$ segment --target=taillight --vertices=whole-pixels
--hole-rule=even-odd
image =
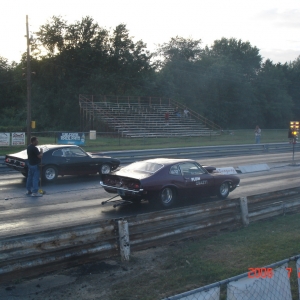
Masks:
[[[21,161],[20,166],[25,167],[25,163],[23,161],[22,163]]]
[[[134,184],[134,189],[139,189],[139,184]]]
[[[11,160],[8,158],[6,158],[5,162],[6,161],[8,164]]]

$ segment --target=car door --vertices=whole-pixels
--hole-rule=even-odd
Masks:
[[[67,147],[63,149],[65,160],[65,162],[64,169],[66,173],[64,174],[72,175],[87,174],[92,173],[91,170],[90,166],[91,160],[90,156],[80,148],[78,147]]]
[[[68,174],[68,169],[69,165],[66,159],[64,149],[62,148],[58,149],[56,149],[52,152],[51,157],[48,162],[48,164],[53,164],[56,166],[57,166],[59,174],[62,175]],[[43,157],[43,162],[45,162],[44,158],[45,154]]]
[[[189,197],[198,197],[207,196],[211,194],[214,184],[214,177],[207,172],[203,167],[194,162],[185,162],[180,164],[179,163],[179,167],[184,180],[186,188],[186,192]]]
[[[186,183],[181,172],[180,168],[178,164],[171,166],[169,172],[170,183],[173,185],[175,185],[177,187],[178,195],[179,198],[185,198],[186,194],[186,190],[187,188]]]

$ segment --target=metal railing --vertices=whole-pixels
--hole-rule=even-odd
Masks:
[[[158,157],[173,158],[189,158],[194,159],[207,158],[227,156],[236,156],[245,155],[275,153],[292,152],[292,145],[287,143],[272,143],[268,144],[253,144],[239,145],[217,146],[192,147],[159,149],[141,150],[108,151],[102,152],[107,156],[111,156],[120,159],[122,163],[129,163],[133,162],[137,160],[142,160],[154,158]],[[297,144],[296,148],[299,149],[299,145]],[[291,157],[286,158],[291,160]]]
[[[207,159],[208,158],[228,156],[255,155],[253,154],[269,154],[290,152],[291,156],[287,156],[286,161],[290,161],[292,159],[292,150],[293,152],[292,144],[286,143],[270,143],[268,144],[257,144],[235,145],[216,146],[194,147],[174,148],[139,150],[106,151],[102,151],[103,155],[120,159],[122,164],[128,164],[136,161],[154,158],[158,157],[173,158]],[[5,167],[4,162],[4,156],[0,158],[0,170],[5,171]],[[299,144],[295,144],[295,152],[300,150]],[[55,136],[53,140],[54,142]]]
[[[285,190],[229,200],[224,200],[154,212],[127,217],[122,220],[128,222],[130,234],[128,238],[131,250],[136,250],[159,245],[193,236],[198,236],[226,229],[239,228],[257,220],[300,211],[300,188],[294,188]],[[67,259],[85,257],[95,254],[102,258],[120,253],[120,236],[118,232],[118,220],[113,219],[63,228],[12,237],[2,238],[0,242],[0,275],[28,268],[40,266],[47,264],[62,262]]]
[[[206,118],[195,111],[190,109],[191,108],[187,108],[189,112],[190,115],[197,120],[202,123],[209,128],[213,130],[222,130],[222,127]],[[172,105],[176,107],[176,106],[182,109],[183,111],[186,107],[186,106],[172,99],[171,102]]]

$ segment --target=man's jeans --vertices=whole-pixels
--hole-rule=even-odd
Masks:
[[[39,188],[39,183],[40,173],[39,166],[37,165],[32,165],[28,164],[28,172],[27,183],[26,185],[27,191],[34,193],[37,193]]]

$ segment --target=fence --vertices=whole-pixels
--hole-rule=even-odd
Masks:
[[[293,300],[292,296],[290,280],[291,273],[296,273],[298,280],[298,288],[299,300],[300,298],[300,255],[297,255],[261,268],[252,268],[246,273],[230,278],[196,289],[180,294],[163,299],[166,300],[218,300],[222,299],[233,300]],[[291,268],[288,263],[296,260],[296,269]]]
[[[61,263],[67,260],[80,259],[95,255],[101,258],[112,256],[121,253],[124,259],[129,259],[130,249],[134,251],[164,244],[172,241],[195,236],[205,235],[223,230],[238,228],[251,222],[276,216],[300,211],[300,188],[290,189],[235,199],[217,201],[184,207],[136,215],[124,218],[121,223],[129,226],[129,233],[120,232],[120,219],[107,220],[65,228],[56,229],[43,232],[38,232],[17,236],[10,236],[0,239],[0,275],[33,267],[56,263]]]
[[[234,130],[222,131],[221,135],[212,135],[196,137],[194,136],[172,136],[161,138],[157,137],[157,138],[142,137],[138,138],[130,138],[122,137],[121,133],[115,132],[97,132],[95,141],[89,138],[91,132],[84,132],[86,137],[85,148],[90,149],[96,148],[102,151],[106,151],[122,149],[149,149],[170,147],[185,147],[217,145],[251,144],[255,144],[254,137],[254,130],[250,129],[246,130]],[[261,144],[270,143],[289,143],[289,139],[287,137],[287,130],[277,129],[272,130],[263,130],[261,140]],[[31,134],[39,137],[40,144],[56,144],[58,131],[48,131],[38,132],[36,131]],[[0,149],[4,149],[8,147],[2,146]]]

